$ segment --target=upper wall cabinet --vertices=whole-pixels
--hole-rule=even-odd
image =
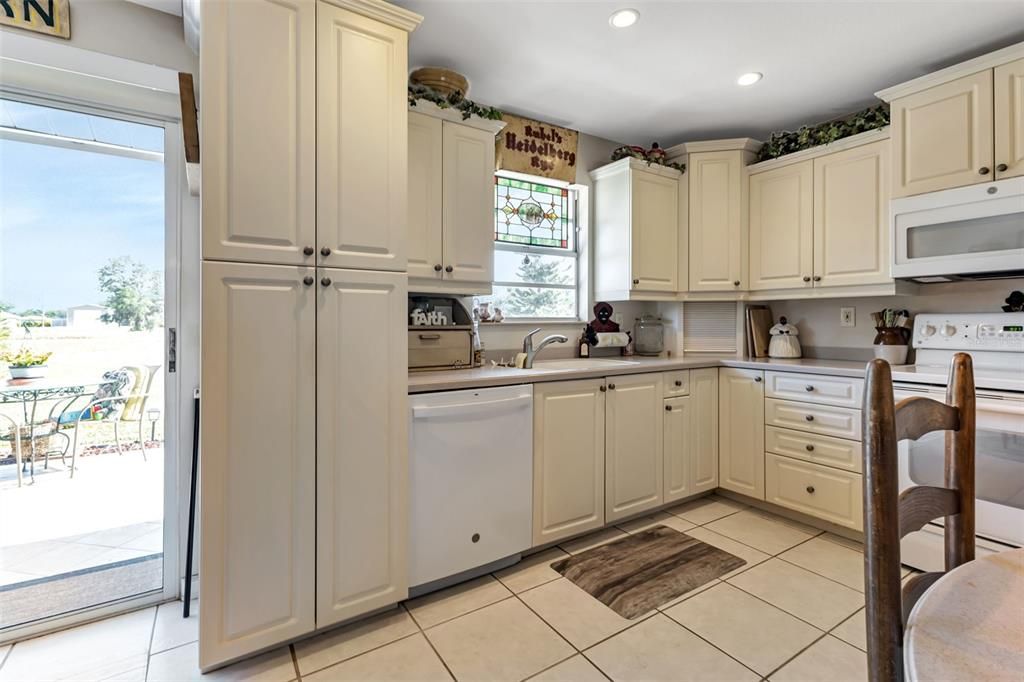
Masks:
[[[312,0],[254,0],[247,2],[208,2],[201,5],[202,21],[200,81],[203,126],[201,130],[202,166],[202,251],[206,259],[301,265],[315,265],[316,223],[316,3]]]
[[[747,287],[747,241],[744,217],[746,197],[743,170],[752,155],[749,151],[732,149],[690,152],[688,165],[689,187],[689,292],[712,292],[741,291]]]
[[[892,196],[900,197],[1024,175],[1024,42],[888,89],[875,94],[891,103],[893,152],[892,159]]]
[[[749,218],[751,291],[759,292],[801,289],[814,293],[830,288],[893,284],[889,274],[888,210],[890,149],[886,130],[858,135],[828,146],[800,153],[795,159],[771,161],[749,167],[750,214]]]
[[[316,204],[318,264],[328,267],[399,271],[406,270],[407,112],[407,31],[322,1],[317,8],[317,191]]]
[[[682,184],[683,174],[672,168],[647,164],[635,159],[628,158],[611,163],[592,172],[595,196],[595,293],[598,299],[607,298],[615,300],[653,300],[671,298],[686,285],[679,280],[680,244],[685,248],[686,235],[685,220],[680,221],[680,194],[686,191]]]
[[[466,121],[425,101],[420,101],[408,115],[408,159],[410,171],[408,178],[409,213],[406,232],[410,286],[413,291],[473,294],[490,293],[493,274],[495,136],[505,124],[475,118]]]

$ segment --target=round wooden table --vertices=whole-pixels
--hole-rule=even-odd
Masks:
[[[924,593],[910,614],[905,635],[904,662],[908,680],[987,680],[1021,680],[1024,676],[1024,549],[1017,549],[981,557],[958,567],[941,578]]]

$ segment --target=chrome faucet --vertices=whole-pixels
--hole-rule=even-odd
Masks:
[[[532,341],[534,335],[541,331],[541,327],[528,332],[524,338],[522,351],[526,356],[523,367],[525,369],[529,369],[533,367],[533,362],[535,357],[538,352],[551,343],[566,343],[569,337],[559,334],[549,335],[542,340],[535,350]]]

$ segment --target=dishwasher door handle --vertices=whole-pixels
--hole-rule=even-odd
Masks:
[[[532,396],[521,396],[521,397],[435,406],[423,405],[413,406],[412,413],[413,419],[426,419],[456,416],[474,415],[487,412],[496,412],[500,413],[518,409],[523,409],[532,406]]]

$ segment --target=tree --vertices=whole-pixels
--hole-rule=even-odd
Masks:
[[[8,302],[0,301],[0,313],[5,313],[13,311],[15,306]]]
[[[61,319],[67,316],[67,310],[50,309],[52,310],[47,310],[43,313],[45,317],[52,319]]]
[[[112,259],[98,271],[99,289],[107,295],[105,304],[108,309],[101,317],[102,322],[130,326],[132,331],[151,330],[162,313],[162,293],[160,273],[129,257],[123,256]]]
[[[43,315],[43,310],[38,308],[29,308],[29,309],[22,310],[20,314],[22,317],[39,316]]]
[[[528,284],[511,289],[508,295],[500,303],[499,307],[503,307],[505,312],[512,315],[539,317],[557,315],[563,306],[564,290],[541,288],[527,288]],[[560,259],[549,259],[525,254],[517,270],[517,279],[524,283],[571,284],[571,274]]]

